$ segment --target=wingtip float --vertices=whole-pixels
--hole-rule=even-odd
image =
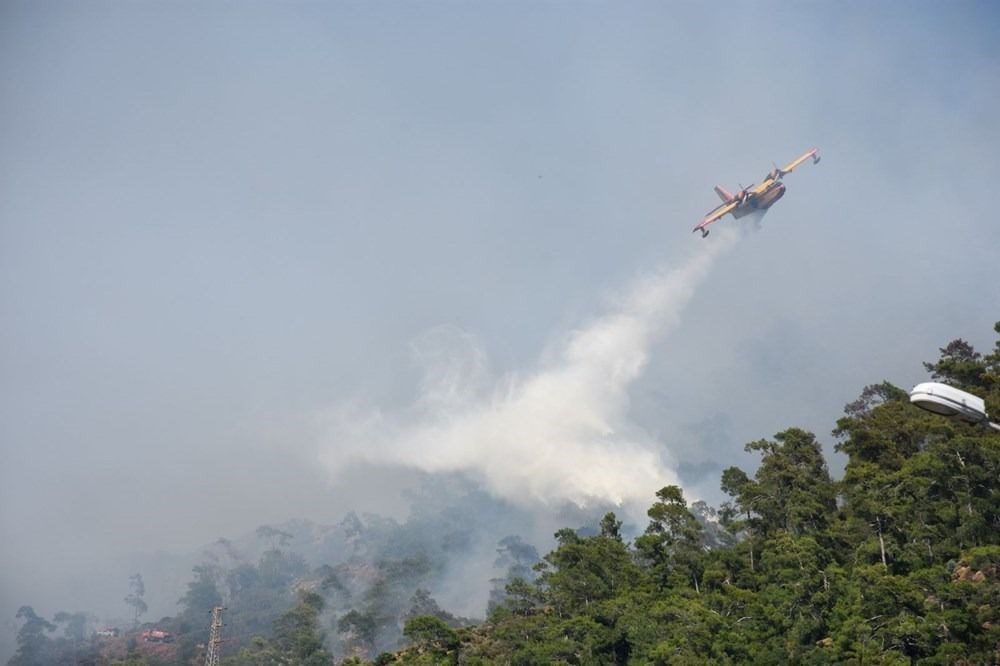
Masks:
[[[714,189],[723,203],[709,212],[699,224],[694,227],[693,232],[701,232],[703,238],[709,234],[708,226],[730,213],[737,219],[756,211],[766,211],[785,194],[785,186],[781,179],[811,157],[815,165],[821,160],[818,149],[814,148],[791,162],[782,169],[776,165],[760,184],[742,188],[736,193],[731,193],[717,184]]]

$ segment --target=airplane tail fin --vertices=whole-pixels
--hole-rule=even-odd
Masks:
[[[728,203],[734,199],[734,196],[729,192],[719,185],[715,185],[714,189],[717,194],[724,203]]]

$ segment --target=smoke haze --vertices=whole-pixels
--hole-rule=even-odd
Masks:
[[[487,490],[515,504],[558,506],[568,502],[579,506],[645,504],[661,486],[678,483],[676,463],[663,444],[650,437],[629,415],[629,389],[646,368],[655,340],[677,324],[681,313],[711,269],[715,260],[735,243],[737,233],[723,228],[676,268],[663,268],[637,279],[609,303],[607,311],[556,341],[533,369],[492,378],[486,355],[472,336],[449,326],[432,330],[412,343],[413,355],[424,371],[417,399],[406,409],[390,412],[353,405],[333,409],[325,461],[335,476],[359,461],[404,465],[428,472],[464,472],[481,481]]]
[[[995,4],[768,3],[733,22],[733,8],[711,3],[441,3],[139,3],[12,0],[0,3],[0,567],[0,661],[11,652],[18,606],[30,603],[41,616],[80,609],[119,618],[132,573],[145,575],[150,617],[173,613],[201,545],[297,519],[336,526],[350,510],[406,521],[416,505],[406,493],[453,471],[486,497],[472,501],[459,491],[439,500],[476,508],[468,523],[494,522],[497,531],[477,537],[440,600],[454,603],[491,567],[496,538],[516,532],[543,551],[555,528],[584,525],[601,504],[651,503],[653,489],[680,480],[687,496],[718,504],[724,466],[755,467],[742,445],[794,425],[816,432],[838,474],[831,431],[842,408],[872,381],[908,386],[927,378],[921,364],[956,336],[988,348],[1000,307],[1000,233],[993,194],[1000,179],[999,12]],[[724,228],[754,226],[727,218],[703,241],[689,230],[716,201],[713,183],[734,190],[815,145],[825,159],[796,171],[762,227],[719,261]],[[621,285],[598,306],[594,296]]]

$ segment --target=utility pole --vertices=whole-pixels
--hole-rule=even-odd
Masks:
[[[221,630],[224,625],[222,621],[222,614],[226,607],[217,606],[212,609],[212,621],[208,645],[205,662],[205,666],[219,666],[221,655],[221,645],[222,641],[221,634]]]

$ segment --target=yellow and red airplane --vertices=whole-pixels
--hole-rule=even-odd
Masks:
[[[785,187],[781,179],[811,157],[814,164],[820,161],[818,149],[814,148],[782,168],[775,167],[760,184],[742,188],[737,194],[732,194],[717,184],[714,189],[723,203],[708,213],[692,232],[701,231],[703,238],[709,234],[709,225],[730,213],[737,219],[756,211],[766,211],[785,194]]]

